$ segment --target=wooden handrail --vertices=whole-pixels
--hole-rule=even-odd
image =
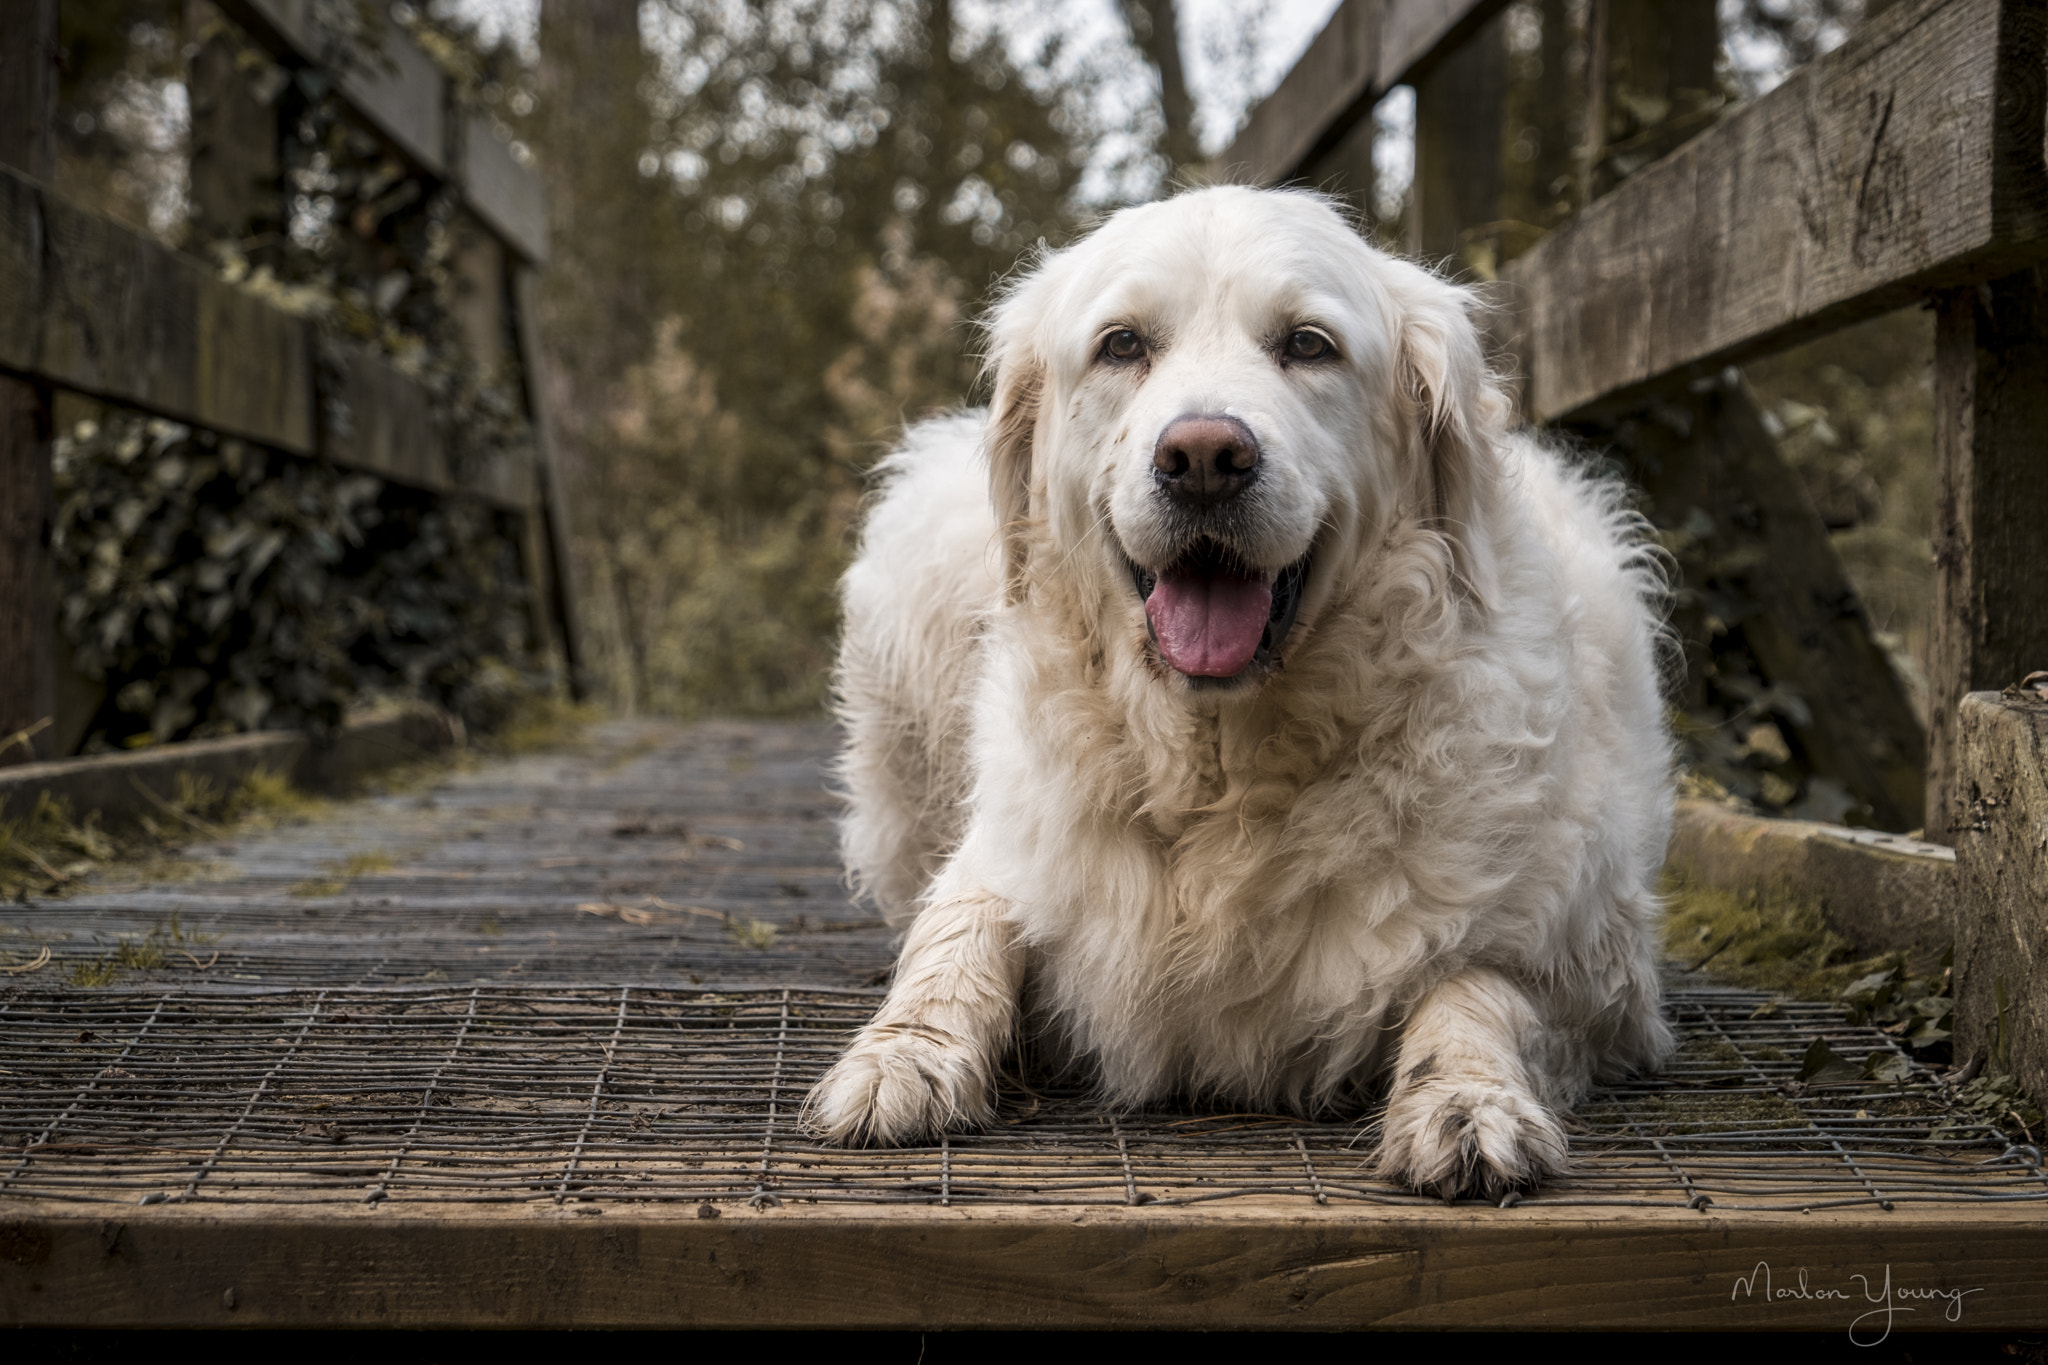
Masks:
[[[2043,161],[2044,91],[2038,15],[2027,17],[2030,0],[1921,0],[1887,10],[1844,47],[1801,68],[1779,86],[1585,208],[1514,263],[1507,272],[1521,314],[1525,409],[1533,421],[1552,421],[1604,405],[1626,406],[1662,380],[1732,364],[1916,301],[1930,291],[1993,279],[2048,254],[2048,167]]]
[[[424,172],[457,183],[467,205],[493,234],[529,262],[544,263],[548,254],[546,203],[539,178],[499,142],[484,119],[454,107],[447,79],[424,50],[401,30],[387,26],[381,53],[335,72],[339,92],[352,109]],[[325,65],[334,55],[325,51],[310,0],[215,0],[219,7],[277,59],[293,66]]]
[[[1508,0],[1345,0],[1271,96],[1254,109],[1244,129],[1214,164],[1227,177],[1268,185],[1286,183],[1336,143],[1392,88],[1412,81],[1506,7]]]
[[[532,458],[506,454],[482,469],[454,471],[426,388],[369,352],[329,340],[323,393],[318,326],[220,279],[206,267],[129,228],[70,204],[23,175],[0,166],[0,371],[114,401],[302,456],[318,455],[425,490],[469,492],[508,507],[525,509],[535,500]]]

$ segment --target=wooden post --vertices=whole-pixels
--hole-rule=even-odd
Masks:
[[[1686,432],[1674,442],[1655,422],[1628,423],[1631,462],[1663,521],[1676,527],[1696,508],[1713,527],[1687,571],[1726,577],[1756,608],[1741,628],[1742,646],[1766,680],[1798,694],[1809,714],[1802,724],[1787,719],[1789,735],[1813,773],[1839,783],[1873,825],[1897,831],[1922,823],[1925,739],[1904,686],[1872,634],[1853,587],[1799,476],[1784,458],[1746,384],[1724,380],[1688,394],[1668,393],[1662,408],[1686,413]],[[1596,197],[1705,129],[1720,107],[1714,68],[1716,30],[1713,0],[1594,0],[1588,23],[1587,138],[1578,189]],[[1679,614],[1687,632],[1688,692],[1696,702],[1711,645],[1704,616]]]
[[[187,30],[193,42],[188,81],[191,113],[190,152],[190,201],[193,241],[198,246],[227,241],[246,253],[249,244],[282,230],[285,200],[278,110],[258,99],[248,74],[238,66],[239,46],[225,30],[225,20],[208,0],[191,0],[187,10]]]
[[[1450,260],[1489,279],[1496,265],[1491,242],[1468,241],[1467,230],[1494,222],[1501,196],[1501,138],[1505,107],[1506,63],[1503,23],[1497,16],[1415,82],[1416,96],[1415,166],[1409,213],[1409,250],[1429,264]]]
[[[1957,707],[1970,690],[2003,688],[2048,665],[2048,554],[2043,553],[2043,530],[2048,527],[2048,269],[2038,264],[1986,283],[1938,294],[1934,376],[1936,500],[1933,534],[1934,584],[1927,666],[1930,712],[1926,838],[1951,845],[1966,818],[1958,785]],[[1993,212],[2018,229],[2048,221],[2048,173],[2043,169],[2041,132],[2048,109],[2048,14],[2037,2],[2002,5],[1991,160]]]
[[[1342,201],[1358,214],[1361,226],[1369,239],[1377,236],[1377,221],[1374,203],[1376,176],[1374,161],[1375,121],[1369,109],[1332,148],[1305,168],[1305,177],[1323,191]]]
[[[1667,153],[1705,126],[1721,103],[1715,65],[1719,37],[1715,0],[1592,0],[1588,19],[1587,122],[1582,188],[1586,200],[1604,194],[1619,181]]]
[[[582,701],[589,693],[578,622],[570,519],[550,403],[547,395],[544,353],[539,340],[537,275],[530,266],[514,265],[512,278],[515,330],[538,463],[538,513],[547,551],[547,583],[533,585],[547,594],[547,607],[559,634],[572,697]]]
[[[1569,72],[1575,30],[1567,0],[1542,0],[1533,6],[1541,23],[1540,42],[1532,56],[1537,69],[1532,75],[1520,69],[1511,55],[1507,96],[1506,145],[1501,163],[1503,182],[1499,212],[1498,255],[1502,265],[1515,258],[1572,212],[1578,201],[1577,165],[1584,118],[1584,90]]]
[[[1957,708],[1968,691],[2004,688],[2034,669],[2048,668],[2048,272],[2037,266],[1976,288],[1947,292],[1938,299],[1935,362],[1936,507],[1934,532],[1934,598],[1929,645],[1930,737],[1927,779],[1927,839],[1952,844],[1961,818],[1957,786]]]
[[[48,550],[53,514],[49,450],[51,420],[48,390],[23,378],[0,374],[0,746],[0,764],[50,756],[47,729],[26,744],[6,744],[8,737],[54,720],[54,602]],[[0,161],[47,184],[54,166],[54,123],[57,105],[57,0],[0,0],[0,114]]]

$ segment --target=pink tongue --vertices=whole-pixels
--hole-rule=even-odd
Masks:
[[[1146,611],[1166,662],[1185,676],[1231,677],[1243,670],[1257,650],[1269,619],[1272,599],[1271,583],[1220,574],[1205,576],[1162,573],[1146,602]]]

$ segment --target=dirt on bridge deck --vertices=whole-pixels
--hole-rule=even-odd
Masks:
[[[0,966],[18,968],[0,983],[0,1321],[49,1324],[444,1325],[1666,1325],[1847,1328],[1837,1300],[1731,1296],[1760,1258],[1817,1268],[1841,1288],[1873,1258],[1921,1289],[1973,1291],[1958,1326],[2048,1322],[2048,1182],[2038,1153],[1951,1109],[1924,1068],[1892,1066],[1883,1081],[1797,1078],[1815,1039],[1850,1060],[1898,1050],[1882,1032],[1844,1022],[1840,1009],[1673,978],[1669,1007],[1685,1044],[1666,1072],[1600,1091],[1574,1115],[1572,1171],[1509,1207],[1439,1205],[1374,1175],[1370,1123],[1180,1110],[1110,1112],[1084,1093],[1005,1083],[994,1128],[893,1152],[829,1149],[801,1128],[802,1097],[879,1000],[895,937],[842,886],[826,774],[833,733],[818,724],[609,722],[564,752],[488,760],[317,811],[308,821],[195,841],[173,874],[138,883],[102,877],[66,899],[0,905]]]

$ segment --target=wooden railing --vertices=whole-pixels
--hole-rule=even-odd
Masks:
[[[49,391],[74,391],[429,491],[473,496],[520,515],[524,566],[542,638],[552,639],[575,672],[576,638],[564,519],[534,328],[536,270],[547,254],[546,206],[538,180],[479,117],[458,108],[445,75],[408,36],[390,26],[380,51],[336,67],[337,87],[352,111],[416,172],[459,188],[463,210],[484,230],[475,291],[490,317],[465,333],[472,347],[507,351],[471,357],[487,369],[507,374],[526,406],[532,446],[453,462],[428,389],[370,351],[322,336],[320,326],[223,280],[216,270],[105,218],[67,203],[50,189],[56,70],[54,0],[4,0],[0,12],[9,36],[0,51],[0,259],[0,576],[0,738],[50,716],[56,650],[46,549],[49,519]],[[330,62],[306,0],[220,0],[220,9],[287,68]],[[234,130],[245,141],[276,137],[274,113]],[[275,169],[275,156],[261,149],[251,159]],[[283,187],[250,187],[282,202]]]
[[[1783,582],[1759,636],[1778,640],[1777,667],[1805,676],[1816,718],[1805,740],[1870,800],[1881,821],[1903,829],[1924,813],[1928,837],[1948,841],[1967,793],[1956,792],[1955,713],[1964,692],[2007,685],[2048,662],[2048,560],[2037,540],[2048,521],[2048,298],[2037,264],[2048,257],[2048,10],[2036,0],[1909,0],[1877,12],[1850,41],[1611,188],[1582,173],[1576,213],[1501,269],[1518,322],[1510,341],[1529,419],[1609,432],[1626,415],[1677,399],[1702,416],[1680,455],[1743,471],[1755,499],[1784,513],[1764,543]],[[1938,312],[1935,400],[1937,482],[1929,715],[1923,763],[1896,679],[1869,642],[1860,611],[1838,605],[1845,581],[1821,525],[1737,388],[1700,403],[1727,366],[1922,300]],[[1459,56],[1502,5],[1486,0],[1349,0],[1220,161],[1226,172],[1269,184],[1369,174],[1371,106],[1401,81],[1420,82],[1416,183],[1427,182],[1431,157],[1499,158],[1497,125],[1446,149],[1426,97],[1432,72]],[[1599,158],[1603,25],[1711,18],[1713,0],[1595,0],[1581,166]]]

